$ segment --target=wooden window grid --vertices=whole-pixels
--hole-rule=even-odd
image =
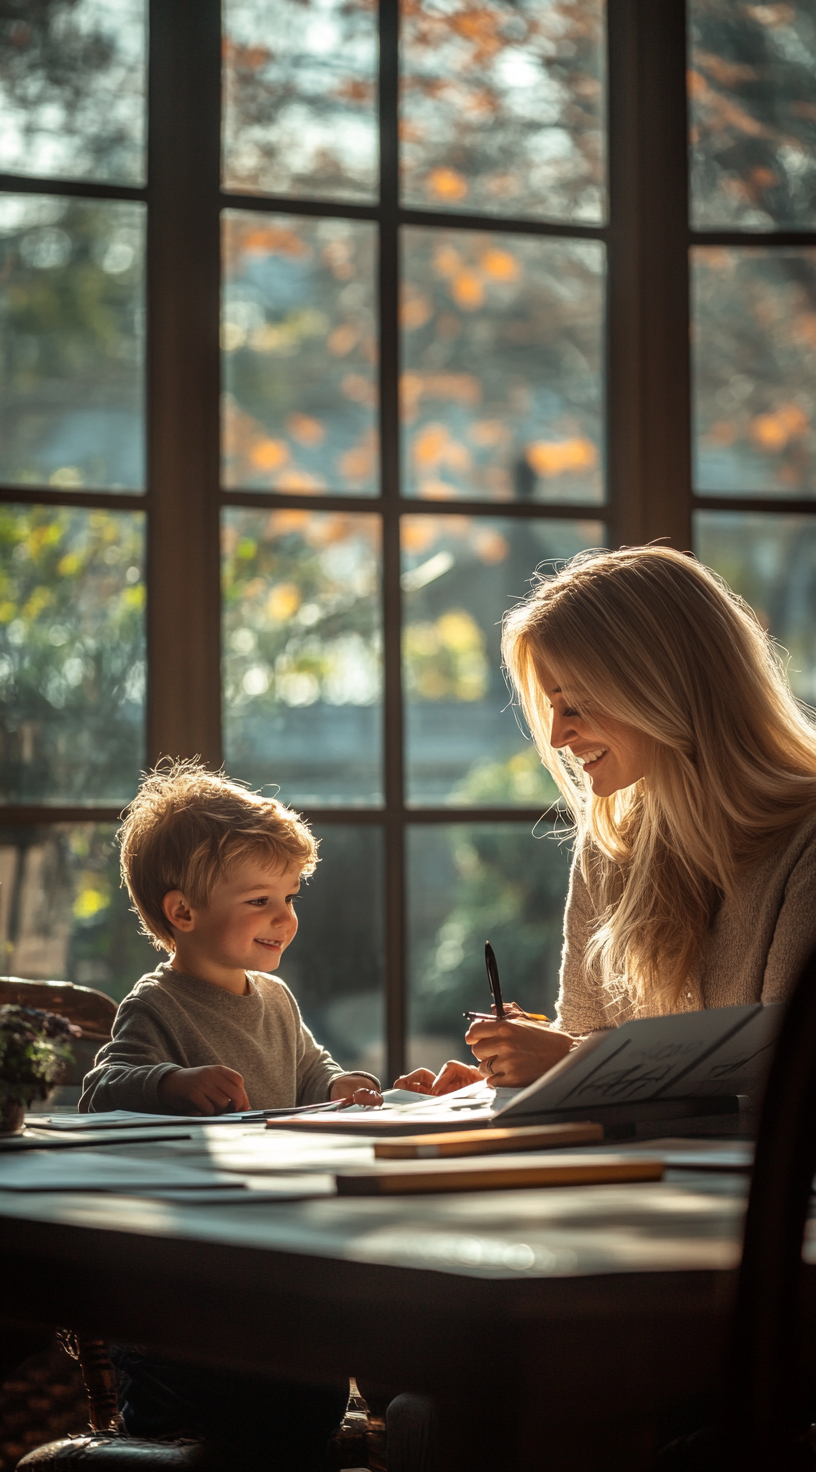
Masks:
[[[398,0],[381,0],[379,93],[380,203],[364,206],[225,192],[220,188],[221,24],[220,0],[150,0],[148,185],[143,189],[0,174],[0,191],[145,202],[147,210],[147,491],[142,495],[4,485],[0,502],[143,511],[147,514],[148,762],[166,753],[221,762],[219,519],[222,506],[379,513],[383,527],[384,729],[384,804],[380,807],[303,808],[312,822],[381,825],[385,834],[387,1075],[393,1079],[404,1067],[406,1019],[405,936],[405,834],[408,824],[537,821],[541,811],[516,807],[409,807],[405,804],[401,670],[400,518],[407,514],[604,520],[610,546],[664,539],[681,548],[691,548],[694,510],[816,514],[816,500],[692,494],[689,329],[689,252],[692,245],[816,245],[816,231],[691,231],[688,218],[685,0],[608,0],[608,224],[596,227],[400,207],[398,189]],[[399,232],[403,224],[468,231],[480,226],[515,234],[599,240],[607,246],[607,500],[602,504],[418,500],[401,495],[399,452]],[[226,207],[375,222],[379,230],[381,498],[220,490],[219,402],[220,211]],[[19,825],[117,820],[118,807],[5,805],[2,821]]]

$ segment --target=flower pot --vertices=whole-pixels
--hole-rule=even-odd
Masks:
[[[23,1131],[26,1107],[24,1102],[8,1099],[0,1103],[0,1136],[19,1134]]]

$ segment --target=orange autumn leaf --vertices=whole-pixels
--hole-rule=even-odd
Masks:
[[[277,622],[287,622],[299,608],[302,600],[301,590],[294,583],[281,583],[272,588],[266,604],[266,613],[271,620]]]
[[[538,475],[546,477],[555,476],[570,471],[592,468],[597,463],[597,449],[591,441],[582,437],[576,437],[561,441],[536,441],[527,448],[526,457],[529,465]]]
[[[737,429],[732,423],[726,420],[720,420],[711,425],[704,437],[707,444],[724,447],[733,444],[737,436]]]
[[[371,443],[364,443],[353,447],[341,455],[338,462],[341,475],[347,480],[356,483],[368,481],[373,477],[376,468],[375,457],[376,446]]]
[[[297,494],[310,494],[316,492],[321,492],[326,489],[325,482],[322,477],[311,474],[297,468],[290,468],[281,476],[276,479],[275,489]]]
[[[459,253],[454,247],[447,245],[442,245],[434,252],[433,263],[436,273],[445,278],[453,276],[460,270],[461,260]]]
[[[290,452],[285,442],[269,438],[258,441],[252,448],[249,455],[250,462],[258,469],[271,472],[279,469],[288,462]]]
[[[329,351],[335,356],[339,357],[347,355],[354,347],[358,340],[358,332],[351,324],[344,323],[336,327],[330,334],[327,340]]]
[[[761,448],[771,452],[783,450],[791,439],[803,435],[809,427],[808,419],[800,408],[794,404],[782,406],[775,412],[758,415],[752,420],[750,428],[751,437]]]
[[[288,415],[285,422],[287,431],[291,437],[304,446],[311,447],[319,446],[325,439],[325,427],[318,419],[302,413],[294,412]]]
[[[241,237],[241,246],[245,252],[259,255],[278,254],[297,256],[308,253],[308,247],[305,241],[292,230],[273,226],[262,228],[252,227]]]
[[[509,551],[507,539],[493,529],[478,533],[475,540],[477,554],[481,561],[489,565],[495,565],[506,559]]]
[[[404,414],[408,414],[415,410],[423,394],[423,377],[416,373],[407,372],[402,375],[400,386],[401,398]]]
[[[513,281],[517,279],[520,273],[520,265],[516,257],[507,251],[496,248],[487,251],[480,257],[480,265],[485,272],[496,280],[507,281]]]
[[[474,271],[462,270],[453,280],[451,284],[451,294],[458,305],[464,309],[470,311],[478,309],[484,302],[484,285],[480,278]]]
[[[447,446],[449,438],[449,432],[445,426],[437,424],[429,424],[416,435],[413,443],[412,452],[414,460],[419,468],[429,468],[439,463]]]
[[[460,495],[459,489],[437,478],[430,478],[419,481],[418,492],[420,498],[443,500],[454,498]]]
[[[452,168],[444,167],[439,167],[432,170],[427,177],[427,189],[435,198],[451,202],[459,201],[465,198],[468,192],[468,182],[462,174]]]
[[[401,543],[404,553],[417,554],[424,552],[437,541],[438,531],[434,523],[436,519],[427,517],[420,518],[407,517],[403,519],[401,531]]]
[[[425,295],[418,294],[411,296],[407,296],[401,305],[400,318],[403,328],[408,331],[416,330],[426,324],[431,318],[433,310],[430,300]]]
[[[310,517],[310,512],[293,509],[286,509],[273,512],[266,523],[265,536],[266,540],[273,540],[296,531],[303,531],[308,524]]]
[[[479,403],[482,395],[482,387],[479,381],[474,375],[466,373],[440,373],[442,374],[406,375],[403,381],[403,392],[407,399],[412,394],[416,397],[433,398],[456,401],[464,405],[471,406]],[[406,394],[405,379],[410,377],[416,378],[417,386],[412,385]]]

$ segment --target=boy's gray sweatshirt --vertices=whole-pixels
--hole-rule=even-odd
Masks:
[[[222,1064],[242,1074],[250,1106],[255,1109],[285,1108],[328,1100],[332,1083],[346,1073],[316,1041],[302,1020],[295,998],[283,982],[262,973],[247,973],[249,994],[235,995],[211,983],[180,973],[165,962],[141,979],[119,1006],[110,1041],[97,1054],[94,1068],[85,1076],[80,1112],[120,1111],[164,1112],[157,1093],[161,1078],[174,1069]],[[380,1083],[371,1075],[367,1075],[378,1089]]]

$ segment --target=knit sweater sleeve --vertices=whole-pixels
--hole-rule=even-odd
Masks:
[[[806,961],[816,947],[816,839],[812,837],[789,874],[775,927],[764,973],[761,999],[764,1004],[788,1001]]]
[[[574,1036],[580,1036],[610,1026],[610,1021],[604,1010],[598,985],[589,976],[586,964],[586,950],[598,917],[581,870],[580,856],[577,851],[573,860],[565,911],[559,997],[556,1004],[558,1028]]]
[[[337,1080],[347,1075],[348,1071],[334,1060],[328,1050],[319,1044],[302,1018],[295,998],[283,981],[279,983],[286,995],[296,1023],[297,1073],[297,1105],[323,1103],[329,1099],[332,1086]],[[374,1088],[379,1090],[381,1082],[373,1075],[354,1069],[355,1076],[359,1075],[370,1080]]]
[[[85,1077],[79,1105],[79,1112],[101,1112],[119,1110],[162,1113],[158,1090],[161,1079],[169,1072],[183,1066],[182,1061],[173,1061],[177,1051],[175,1039],[148,1002],[137,995],[131,995],[120,1004],[113,1027],[111,1040],[104,1045],[96,1057],[94,1067]]]

